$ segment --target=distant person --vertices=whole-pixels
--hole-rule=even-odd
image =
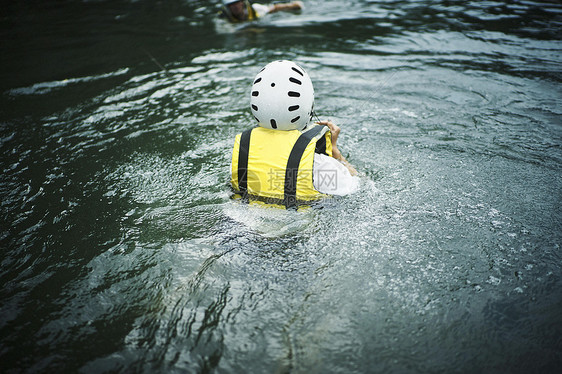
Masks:
[[[338,148],[336,143],[341,129],[329,121],[310,123],[313,115],[314,93],[312,82],[305,70],[294,62],[285,60],[269,63],[255,77],[251,90],[251,111],[258,125],[243,132],[235,137],[231,168],[231,185],[236,194],[251,201],[255,200],[284,206],[288,209],[304,205],[325,198],[329,195],[346,195],[358,190],[357,172],[347,161]]]
[[[251,21],[270,13],[274,13],[280,11],[300,10],[304,7],[302,1],[296,1],[281,3],[277,3],[270,5],[255,4],[250,2],[249,0],[223,0],[223,5],[221,13],[222,16],[232,22]]]

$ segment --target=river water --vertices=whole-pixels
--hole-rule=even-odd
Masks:
[[[7,1],[1,13],[0,146],[1,249],[0,276],[0,372],[331,373],[515,373],[549,373],[562,364],[562,6],[557,2],[511,1],[430,1],[308,0],[302,13],[273,14],[258,22],[234,27],[215,19],[218,1]],[[361,173],[361,191],[298,213],[243,205],[229,199],[230,151],[235,134],[253,125],[249,104],[250,81],[264,64],[277,59],[293,59],[307,69],[315,86],[317,114],[341,125],[340,149]]]

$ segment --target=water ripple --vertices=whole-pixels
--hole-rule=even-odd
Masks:
[[[155,3],[151,1],[107,3],[76,2],[68,5],[11,4],[7,9],[7,27],[0,30],[5,44],[0,129],[1,204],[0,241],[5,253],[0,263],[2,362],[11,371],[35,371],[338,372],[431,372],[507,370],[547,371],[558,364],[561,274],[561,231],[560,32],[562,8],[555,2],[355,1],[309,0],[301,13],[275,15],[219,33],[214,7],[201,0]],[[360,193],[329,200],[302,213],[260,208],[231,201],[228,184],[231,147],[235,134],[254,124],[248,106],[251,79],[265,63],[275,59],[295,59],[307,69],[315,85],[315,108],[320,119],[332,119],[342,127],[339,148],[361,172]],[[48,30],[38,38],[28,37],[38,26]]]

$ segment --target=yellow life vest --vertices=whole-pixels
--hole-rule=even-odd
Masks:
[[[316,125],[304,132],[296,130],[285,131],[269,129],[258,127],[251,128],[236,136],[232,155],[231,178],[231,184],[235,193],[251,201],[255,200],[284,206],[288,209],[297,207],[328,196],[316,190],[313,185],[313,167],[314,153],[323,153],[332,157],[331,134],[326,126]]]

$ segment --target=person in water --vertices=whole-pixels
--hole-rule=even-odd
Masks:
[[[281,205],[287,208],[296,208],[300,205],[306,205],[331,195],[346,195],[358,189],[357,171],[350,164],[341,153],[337,145],[340,128],[330,121],[321,121],[311,124],[314,102],[314,90],[310,77],[302,67],[291,61],[283,60],[269,63],[258,73],[253,82],[250,101],[251,111],[258,125],[235,136],[231,166],[231,185],[236,196],[240,196],[250,201],[256,200]]]
[[[223,0],[223,5],[221,14],[231,22],[237,22],[253,20],[263,16],[266,14],[273,13],[280,11],[284,11],[299,10],[303,9],[303,3],[300,1],[296,1],[280,3],[276,3],[271,5],[254,4],[247,0]]]

